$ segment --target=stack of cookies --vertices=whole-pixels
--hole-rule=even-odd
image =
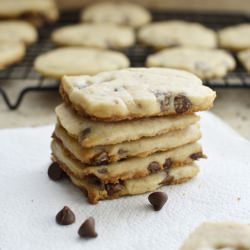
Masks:
[[[65,76],[62,81],[60,90],[64,103],[56,108],[57,124],[53,134],[52,149],[52,158],[70,178],[75,185],[86,192],[90,203],[95,204],[99,200],[116,198],[126,195],[135,195],[155,190],[164,185],[177,184],[185,182],[197,175],[199,169],[194,161],[204,157],[201,146],[197,142],[202,136],[198,124],[199,118],[194,112],[211,109],[216,95],[214,91],[202,85],[201,80],[192,74],[180,70],[157,68],[130,68],[121,70],[100,73],[94,76]]]

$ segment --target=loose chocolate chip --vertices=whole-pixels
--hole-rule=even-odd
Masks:
[[[198,152],[198,153],[191,154],[190,157],[191,159],[196,160],[197,160],[204,157],[203,153],[202,152]]]
[[[166,93],[158,91],[155,91],[153,92],[158,102],[160,103],[161,111],[167,111],[169,108],[170,103],[171,93]]]
[[[98,154],[94,157],[94,161],[96,165],[103,165],[108,164],[109,160],[109,158],[107,152],[102,152]]]
[[[65,206],[64,206],[62,210],[58,212],[58,214],[56,216],[56,222],[61,225],[69,225],[75,222],[75,216],[71,209],[69,207]]]
[[[163,207],[166,202],[168,198],[167,194],[163,192],[153,192],[155,193],[151,193],[148,197],[149,202],[151,203],[155,211],[158,211]]]
[[[116,184],[106,184],[106,189],[109,196],[111,196],[115,193],[121,191],[123,189],[123,185],[122,185],[118,183]]]
[[[83,223],[80,227],[78,231],[79,236],[85,238],[94,238],[98,236],[95,230],[95,221],[93,217],[89,217],[88,219],[83,222]]]
[[[78,139],[78,140],[80,143],[85,139],[87,135],[91,133],[91,128],[88,128],[84,129],[84,130],[80,132]]]
[[[103,169],[98,169],[97,172],[101,174],[105,174],[109,172],[108,171],[106,168],[101,168]]]
[[[167,159],[166,159],[163,165],[164,170],[167,171],[168,171],[172,164],[172,160],[169,158]]]
[[[65,177],[65,174],[56,162],[54,162],[49,166],[48,171],[48,175],[50,178],[51,179],[55,181],[59,180]]]
[[[148,169],[149,173],[152,174],[158,172],[161,168],[160,164],[158,162],[154,161],[149,164]]]
[[[176,97],[175,95],[174,102],[174,106],[176,113],[180,114],[183,113],[187,112],[190,108],[191,108],[192,104],[188,98],[186,96],[182,95],[177,95]]]

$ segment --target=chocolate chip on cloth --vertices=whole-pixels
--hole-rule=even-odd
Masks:
[[[79,236],[83,238],[94,238],[98,236],[95,230],[95,221],[93,217],[89,217],[88,219],[84,221],[82,225],[80,227],[78,231]]]
[[[192,104],[188,98],[186,96],[182,95],[178,95],[176,96],[175,96],[174,100],[174,104],[175,110],[177,114],[185,113],[185,112],[189,111],[190,108],[191,110]]]
[[[148,197],[149,202],[151,203],[155,211],[157,211],[161,210],[161,209],[164,205],[167,202],[168,198],[167,194],[163,192],[153,192],[155,193],[151,193]]]
[[[62,210],[58,212],[58,214],[56,216],[56,222],[60,225],[69,225],[75,222],[75,216],[71,209],[69,208],[70,207],[64,206]]]
[[[51,179],[55,181],[60,180],[66,176],[62,169],[59,166],[56,162],[54,162],[49,166],[48,171],[48,175],[50,178]]]

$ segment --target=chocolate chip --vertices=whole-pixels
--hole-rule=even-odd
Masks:
[[[95,186],[101,190],[104,190],[105,189],[105,185],[102,183],[100,179],[93,175],[89,175],[88,178],[88,183]]]
[[[93,217],[89,217],[88,219],[83,222],[83,223],[80,227],[78,231],[79,236],[85,238],[94,238],[98,236],[95,230],[95,221]]]
[[[98,154],[94,157],[94,161],[96,165],[101,165],[108,164],[109,160],[108,153],[106,152],[102,152]]]
[[[167,175],[161,183],[158,183],[164,185],[169,185],[173,184],[174,178],[173,176],[169,176],[168,173],[168,171],[166,171],[167,173]]]
[[[109,196],[111,196],[115,193],[120,191],[124,188],[123,185],[122,185],[118,183],[116,184],[106,184],[106,189]]]
[[[69,225],[75,222],[75,216],[71,209],[69,207],[65,206],[64,206],[62,210],[58,212],[58,214],[56,216],[56,222],[61,225]]]
[[[123,149],[119,149],[118,152],[118,153],[120,156],[120,158],[126,158],[128,154],[128,151]]]
[[[182,95],[177,95],[176,97],[175,95],[174,102],[174,106],[176,113],[180,114],[183,113],[187,112],[192,107],[192,103],[190,101],[186,96]]]
[[[166,92],[168,93],[166,93],[158,91],[155,91],[153,92],[157,100],[160,104],[161,111],[167,111],[169,108],[170,103],[171,93]]]
[[[161,209],[164,205],[168,199],[168,197],[166,193],[162,192],[153,192],[155,193],[151,193],[148,197],[149,202],[151,203],[155,211],[157,211],[161,210]]]
[[[106,168],[101,168],[103,169],[98,169],[97,172],[101,174],[105,174],[109,172],[108,171]]]
[[[91,128],[88,128],[84,129],[84,130],[80,132],[78,139],[78,140],[80,143],[85,139],[87,135],[91,133]]]
[[[196,160],[201,159],[199,158],[204,158],[204,156],[202,152],[198,152],[198,153],[191,154],[190,157],[191,159]]]
[[[167,159],[166,159],[163,165],[164,170],[167,171],[168,171],[172,164],[172,160],[169,158]]]
[[[149,173],[152,174],[158,172],[161,168],[160,164],[158,162],[154,161],[149,164],[148,169]]]
[[[63,171],[59,166],[58,163],[54,162],[49,166],[48,171],[48,175],[50,178],[51,179],[55,181],[59,180],[65,177],[65,173]]]

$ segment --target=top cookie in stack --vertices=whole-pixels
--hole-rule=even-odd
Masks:
[[[215,97],[215,92],[204,86],[199,78],[187,72],[176,70],[153,68],[148,69],[142,68],[131,68],[122,70],[101,73],[94,76],[63,77],[60,91],[65,103],[56,108],[56,112],[58,120],[53,136],[52,149],[52,158],[69,176],[74,184],[88,192],[89,203],[95,203],[99,200],[117,198],[121,196],[138,194],[154,190],[163,185],[176,184],[189,180],[198,173],[198,168],[194,161],[204,157],[201,146],[197,142],[201,136],[198,123],[199,117],[193,113],[211,108]]]

